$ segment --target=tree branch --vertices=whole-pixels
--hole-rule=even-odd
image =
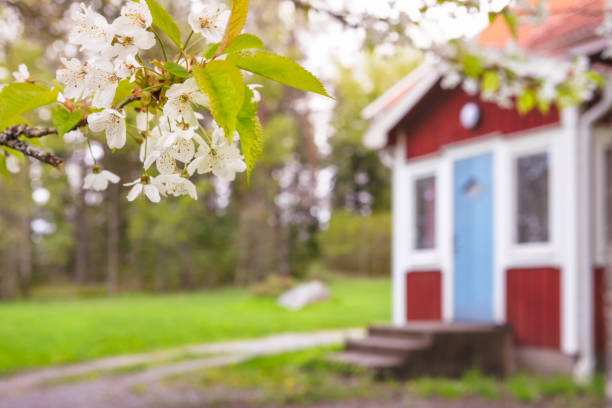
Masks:
[[[6,129],[0,133],[0,144],[21,152],[25,155],[29,156],[47,164],[58,167],[64,163],[64,160],[53,154],[45,151],[18,138],[22,135],[31,138],[40,138],[49,135],[57,134],[57,130],[53,127],[33,127],[23,124],[19,124]],[[117,110],[121,109],[130,103],[139,99],[137,95],[131,95],[115,106]],[[83,119],[69,130],[73,130],[87,125],[87,120]]]

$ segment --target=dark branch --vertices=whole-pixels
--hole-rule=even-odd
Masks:
[[[31,138],[38,138],[50,135],[57,134],[57,130],[52,127],[31,127],[24,124],[20,124],[8,128],[0,133],[0,144],[21,152],[26,155],[53,166],[58,167],[64,163],[62,159],[49,152],[43,150],[24,141],[19,139],[21,135]],[[121,109],[130,103],[141,98],[132,94],[117,105],[115,109]],[[69,130],[73,130],[87,125],[87,120],[83,119]]]

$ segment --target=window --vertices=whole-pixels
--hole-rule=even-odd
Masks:
[[[547,152],[520,157],[516,161],[516,195],[517,199],[516,212],[516,243],[541,243],[549,241],[549,160]]]
[[[415,184],[416,206],[416,249],[431,249],[435,248],[435,209],[436,195],[435,177],[431,176],[423,178],[417,179]]]

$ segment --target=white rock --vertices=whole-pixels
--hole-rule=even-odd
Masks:
[[[330,296],[329,291],[321,281],[313,281],[298,286],[282,294],[278,299],[278,303],[285,308],[291,310],[299,310],[310,304],[322,301],[328,300]]]

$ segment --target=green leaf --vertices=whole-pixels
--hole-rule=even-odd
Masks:
[[[49,104],[55,101],[58,93],[58,89],[50,90],[44,87],[30,83],[11,83],[0,90],[0,131],[14,123],[20,115],[42,106]]]
[[[477,56],[469,54],[465,54],[461,59],[464,69],[465,74],[475,79],[478,79],[484,69],[482,65],[481,59]]]
[[[488,14],[489,24],[492,24],[496,19],[498,15],[498,13],[494,12],[489,12]]]
[[[525,114],[535,107],[537,99],[536,95],[534,91],[528,89],[524,91],[522,95],[517,99],[517,108],[520,114]]]
[[[484,72],[482,79],[482,87],[484,91],[492,92],[492,93],[496,92],[499,88],[500,84],[500,77],[498,71],[488,70]]]
[[[255,35],[245,33],[238,36],[231,45],[227,47],[223,53],[228,53],[242,50],[247,49],[264,49],[263,41]],[[220,44],[221,43],[212,43],[207,46],[204,51],[203,54],[206,59],[210,59],[214,57]]]
[[[52,111],[52,122],[56,129],[59,136],[63,137],[65,133],[66,133],[73,129],[81,120],[83,118],[84,112],[83,110],[77,110],[73,112],[68,111],[64,106],[59,106],[56,110]]]
[[[2,174],[9,182],[11,179],[10,172],[9,172],[7,167],[6,164],[6,160],[4,155],[2,154],[0,154],[0,174]]]
[[[505,21],[513,37],[516,39],[518,34],[517,35],[517,30],[518,22],[517,17],[510,9],[506,7],[503,11],[502,14]]]
[[[20,162],[25,163],[25,155],[21,152],[19,151],[6,146],[1,146],[6,152],[16,157]]]
[[[120,103],[130,96],[132,92],[136,86],[136,82],[130,82],[130,78],[126,78],[126,79],[119,81],[118,85],[113,102],[113,105],[116,105]]]
[[[255,73],[272,80],[291,86],[295,88],[320,94],[331,98],[319,80],[311,73],[296,63],[289,59],[263,50],[244,50],[228,54],[227,61],[231,62],[240,68],[247,71]]]
[[[204,67],[198,66],[194,67],[193,74],[199,89],[208,96],[211,113],[218,125],[224,129],[226,137],[231,144],[233,137],[233,133],[236,129],[237,119],[237,115],[241,110],[245,96],[245,85],[240,71],[228,61],[217,60],[209,63]]]
[[[226,27],[224,35],[220,45],[215,55],[221,55],[225,50],[238,36],[244,27],[247,17],[249,4],[249,0],[233,0],[231,15],[228,23]]]
[[[174,62],[167,62],[164,66],[165,70],[172,74],[180,78],[189,78],[191,75],[183,66]]]
[[[538,99],[537,103],[537,107],[540,112],[545,115],[549,113],[550,112],[551,102],[546,100]]]
[[[245,85],[245,97],[243,105],[238,115],[237,128],[240,138],[241,145],[247,168],[247,179],[250,183],[250,178],[254,167],[257,162],[262,156],[264,143],[264,135],[262,126],[257,115],[258,103],[253,101],[253,91]]]
[[[153,24],[165,33],[175,44],[179,48],[181,48],[181,37],[179,28],[170,15],[156,0],[145,0],[151,13],[153,20]]]

